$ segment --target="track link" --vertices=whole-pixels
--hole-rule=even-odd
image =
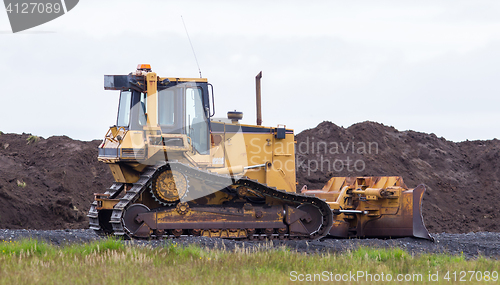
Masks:
[[[97,201],[93,201],[90,208],[88,213],[87,216],[89,219],[89,228],[94,230],[97,234],[101,236],[105,236],[106,234],[99,224],[98,212],[97,207]],[[110,200],[111,199],[116,198],[121,192],[124,188],[124,184],[122,183],[116,182],[103,194],[105,195],[109,195]]]
[[[156,173],[157,176],[159,172],[159,168],[148,166],[140,176],[139,180],[133,184],[132,188],[126,191],[126,193],[114,207],[111,217],[110,222],[113,228],[114,235],[118,236],[122,236],[126,235],[122,220],[123,214],[125,209],[138,199],[139,195],[144,192],[154,177]]]

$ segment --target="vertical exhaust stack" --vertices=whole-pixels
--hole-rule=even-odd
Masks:
[[[261,83],[260,83],[262,76],[262,71],[260,71],[258,75],[256,77],[256,101],[257,119],[257,125],[261,126],[262,122],[261,103]]]

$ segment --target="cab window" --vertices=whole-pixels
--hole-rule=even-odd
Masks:
[[[131,91],[121,91],[120,95],[119,106],[117,122],[117,126],[128,127],[130,122],[131,97]]]
[[[198,87],[193,88],[185,88],[185,130],[186,134],[190,137],[193,143],[194,148],[199,152],[203,154],[208,151],[208,122],[206,118],[202,98],[202,89]]]
[[[174,125],[175,121],[175,90],[171,88],[172,89],[168,89],[162,90],[158,92],[158,123],[161,125]]]

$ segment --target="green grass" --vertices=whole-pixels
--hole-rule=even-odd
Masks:
[[[28,145],[29,144],[34,144],[40,141],[40,137],[35,135],[31,135],[26,139]]]
[[[413,256],[401,249],[385,249],[363,248],[338,254],[305,254],[283,247],[277,249],[265,244],[258,247],[240,247],[232,251],[221,249],[211,250],[192,245],[184,247],[171,242],[162,247],[154,248],[136,245],[125,245],[119,240],[110,239],[97,242],[58,247],[34,240],[24,240],[13,242],[0,242],[0,284],[179,284],[290,284],[296,279],[316,279],[317,283],[322,280],[329,279],[325,283],[337,283],[334,276],[346,278],[350,274],[357,277],[341,284],[375,284],[367,278],[356,274],[372,275],[373,279],[389,273],[394,280],[399,273],[407,277],[421,276],[417,282],[376,282],[376,284],[494,284],[499,282],[469,282],[470,274],[466,275],[467,282],[459,282],[461,271],[490,271],[499,271],[500,261],[481,257],[469,261],[463,257],[440,254],[428,254]],[[438,272],[439,282],[428,282],[429,275]],[[450,281],[444,279],[447,271],[451,272]],[[457,281],[454,281],[453,272],[456,272]]]
[[[18,180],[17,181],[17,186],[22,188],[26,187],[27,183],[26,185],[26,182],[25,182],[21,180],[22,181]]]

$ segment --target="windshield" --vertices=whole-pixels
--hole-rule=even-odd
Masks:
[[[131,92],[130,91],[122,91],[120,95],[119,106],[117,122],[117,126],[129,127],[130,117],[131,94]]]
[[[147,124],[147,94],[134,91],[121,91],[118,111],[117,126],[122,127],[129,127],[132,129],[137,129],[142,130],[143,126]]]

